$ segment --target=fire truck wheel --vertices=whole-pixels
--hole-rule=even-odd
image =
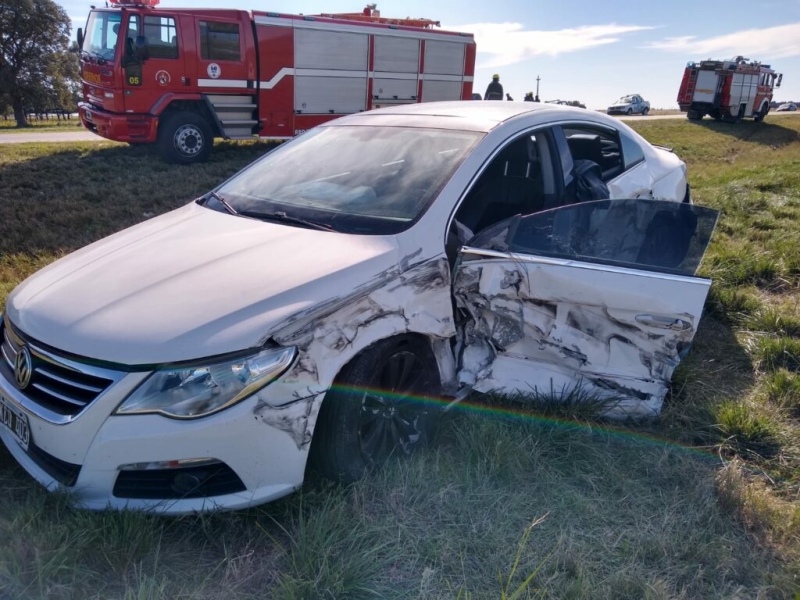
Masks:
[[[211,129],[205,119],[195,113],[189,112],[179,112],[168,116],[161,125],[159,129],[158,144],[161,155],[168,162],[178,164],[191,164],[205,161],[209,156],[213,143],[213,137]]]

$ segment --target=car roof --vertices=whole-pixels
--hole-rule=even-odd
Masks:
[[[523,115],[536,115],[542,123],[567,118],[571,115],[585,120],[588,114],[592,114],[592,120],[610,125],[618,122],[613,119],[609,120],[599,113],[589,113],[584,109],[563,105],[547,103],[496,101],[467,101],[431,102],[416,103],[378,109],[346,116],[328,123],[333,126],[344,125],[363,125],[367,124],[421,127],[433,127],[486,132],[507,121]]]

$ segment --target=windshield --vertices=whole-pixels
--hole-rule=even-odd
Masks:
[[[82,50],[98,58],[110,61],[114,60],[118,35],[122,16],[120,12],[91,11],[87,25]]]
[[[623,96],[615,103],[620,104],[632,103],[634,100],[634,96]]]
[[[323,225],[335,231],[364,234],[392,234],[402,231],[423,214],[483,133],[396,127],[360,126],[319,127],[279,147],[215,190],[237,214],[285,221],[301,219]]]

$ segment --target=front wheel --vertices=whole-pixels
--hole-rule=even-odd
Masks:
[[[158,141],[158,147],[163,159],[168,162],[176,164],[191,164],[203,162],[208,158],[213,144],[213,135],[210,127],[204,118],[194,112],[177,112],[167,116],[159,128]]]
[[[642,116],[648,116],[650,109],[647,107],[645,107],[642,111]]]
[[[633,114],[633,109],[630,107],[629,107],[626,112],[627,115],[630,116]]]
[[[435,358],[427,344],[410,335],[377,342],[358,355],[345,367],[332,388],[326,395],[316,425],[310,456],[311,466],[329,478],[345,482],[356,481],[372,468],[381,467],[391,455],[407,455],[427,443],[434,430],[437,410],[432,395],[440,389],[440,383]]]

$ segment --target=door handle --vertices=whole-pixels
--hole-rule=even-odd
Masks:
[[[651,327],[673,330],[674,331],[684,331],[691,328],[692,324],[685,320],[677,318],[659,315],[645,314],[640,314],[635,317],[635,320],[639,323]]]

